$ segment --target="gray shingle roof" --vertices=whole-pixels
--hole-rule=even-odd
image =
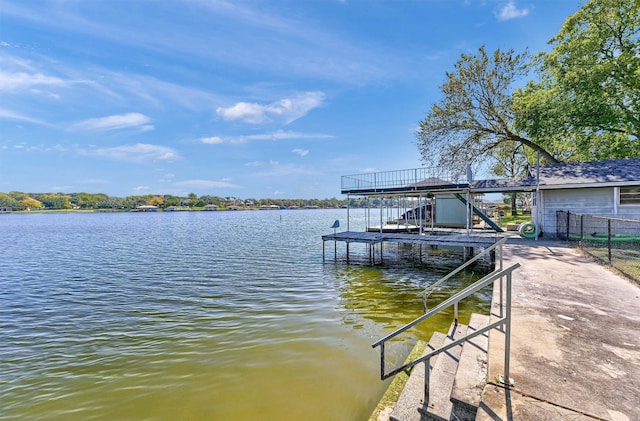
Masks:
[[[544,189],[557,188],[573,188],[608,185],[613,186],[640,184],[640,158],[623,159],[576,163],[546,165],[540,167],[540,187]],[[536,187],[536,171],[535,166],[532,170],[532,176],[520,180],[509,179],[487,180],[479,180],[472,182],[471,188],[479,190],[491,190],[496,189],[515,190],[520,188],[528,190]]]

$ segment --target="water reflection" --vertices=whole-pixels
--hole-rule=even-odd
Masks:
[[[343,323],[357,329],[363,329],[374,341],[412,321],[423,314],[422,292],[427,287],[456,268],[462,260],[461,251],[453,250],[439,249],[433,253],[423,256],[423,263],[417,262],[413,259],[388,261],[387,265],[368,266],[364,265],[334,265],[336,286],[340,294],[340,303]],[[434,316],[393,340],[395,351],[391,351],[398,359],[406,355],[417,339],[428,341],[434,331],[447,332],[453,320],[453,306]],[[428,304],[431,308],[482,277],[487,272],[486,265],[462,272],[431,293]],[[472,312],[488,313],[490,307],[491,291],[490,287],[461,302],[459,307],[460,321],[466,323]]]
[[[378,354],[370,344],[384,334],[417,317],[422,311],[419,292],[447,271],[448,251],[440,250],[422,261],[408,258],[414,251],[394,246],[385,250],[389,266],[323,264],[321,236],[335,219],[345,218],[342,210],[239,212],[198,212],[143,214],[58,214],[10,215],[0,219],[0,230],[6,245],[0,265],[0,386],[2,392],[0,418],[40,420],[92,419],[210,419],[257,420],[304,419],[309,421],[364,419],[370,414],[385,386],[378,378]],[[422,326],[410,337],[397,342],[399,359],[416,337],[427,338],[432,330],[445,330],[451,319]],[[466,285],[479,276],[470,272],[455,280],[454,285]],[[469,301],[469,308],[483,307],[488,294]]]

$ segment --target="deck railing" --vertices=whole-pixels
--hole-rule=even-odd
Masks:
[[[429,401],[430,359],[435,356],[493,329],[502,328],[505,335],[504,358],[504,372],[499,381],[510,384],[509,371],[510,342],[511,324],[511,306],[512,272],[521,265],[517,263],[509,267],[493,272],[474,283],[438,305],[418,318],[374,343],[372,347],[380,347],[380,373],[383,380],[417,365],[423,362],[425,371],[424,400],[426,406]],[[411,328],[435,315],[449,307],[474,294],[480,290],[498,281],[502,290],[502,280],[506,276],[506,291],[504,295],[505,303],[501,302],[504,294],[500,293],[500,316],[496,320],[477,330],[428,353],[389,371],[386,370],[385,361],[385,343]]]
[[[449,171],[441,167],[425,167],[421,168],[357,174],[341,176],[341,189],[343,193],[350,192],[398,189],[414,189],[418,190],[433,187],[456,185],[467,182],[465,173]]]

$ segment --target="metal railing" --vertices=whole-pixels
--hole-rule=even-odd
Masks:
[[[423,189],[429,187],[433,187],[455,185],[467,182],[465,173],[452,172],[440,167],[425,167],[421,168],[357,174],[341,176],[341,188],[342,192],[372,191],[394,189]]]
[[[437,355],[491,330],[501,327],[505,334],[504,372],[499,381],[510,385],[509,369],[511,321],[512,272],[521,265],[517,263],[509,267],[493,272],[474,283],[438,305],[418,318],[374,343],[372,347],[380,347],[380,372],[383,380],[424,362],[425,375],[424,396],[424,404],[429,405],[430,358]],[[477,330],[428,353],[410,362],[404,364],[387,372],[385,364],[385,345],[388,341],[451,306],[472,295],[496,281],[500,281],[500,314],[497,320]],[[506,289],[503,304],[502,283],[502,278],[506,276]]]
[[[578,247],[599,260],[614,267],[628,277],[640,283],[640,220],[594,215],[590,215],[561,211],[556,211],[557,238],[574,243]]]
[[[424,312],[426,313],[428,309],[427,302],[429,295],[437,288],[445,282],[457,274],[477,261],[498,250],[498,256],[491,261],[499,262],[498,267],[491,274],[503,270],[503,258],[502,247],[507,240],[507,237],[504,237],[489,247],[485,248],[483,251],[454,270],[425,289],[422,294]],[[454,305],[454,322],[458,322],[458,306],[456,302]]]

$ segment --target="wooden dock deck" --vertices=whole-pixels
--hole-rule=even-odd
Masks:
[[[369,245],[369,258],[370,262],[375,263],[375,246],[380,244],[380,257],[382,260],[382,249],[384,243],[391,243],[432,246],[439,246],[462,247],[468,249],[489,247],[503,237],[493,232],[487,232],[475,231],[470,235],[461,232],[441,230],[422,234],[378,232],[360,232],[348,231],[337,233],[322,235],[323,245],[323,260],[325,260],[325,241],[334,241],[334,260],[337,260],[337,249],[335,245],[338,242],[345,242],[347,247],[347,262],[349,262],[349,243],[363,243]]]

